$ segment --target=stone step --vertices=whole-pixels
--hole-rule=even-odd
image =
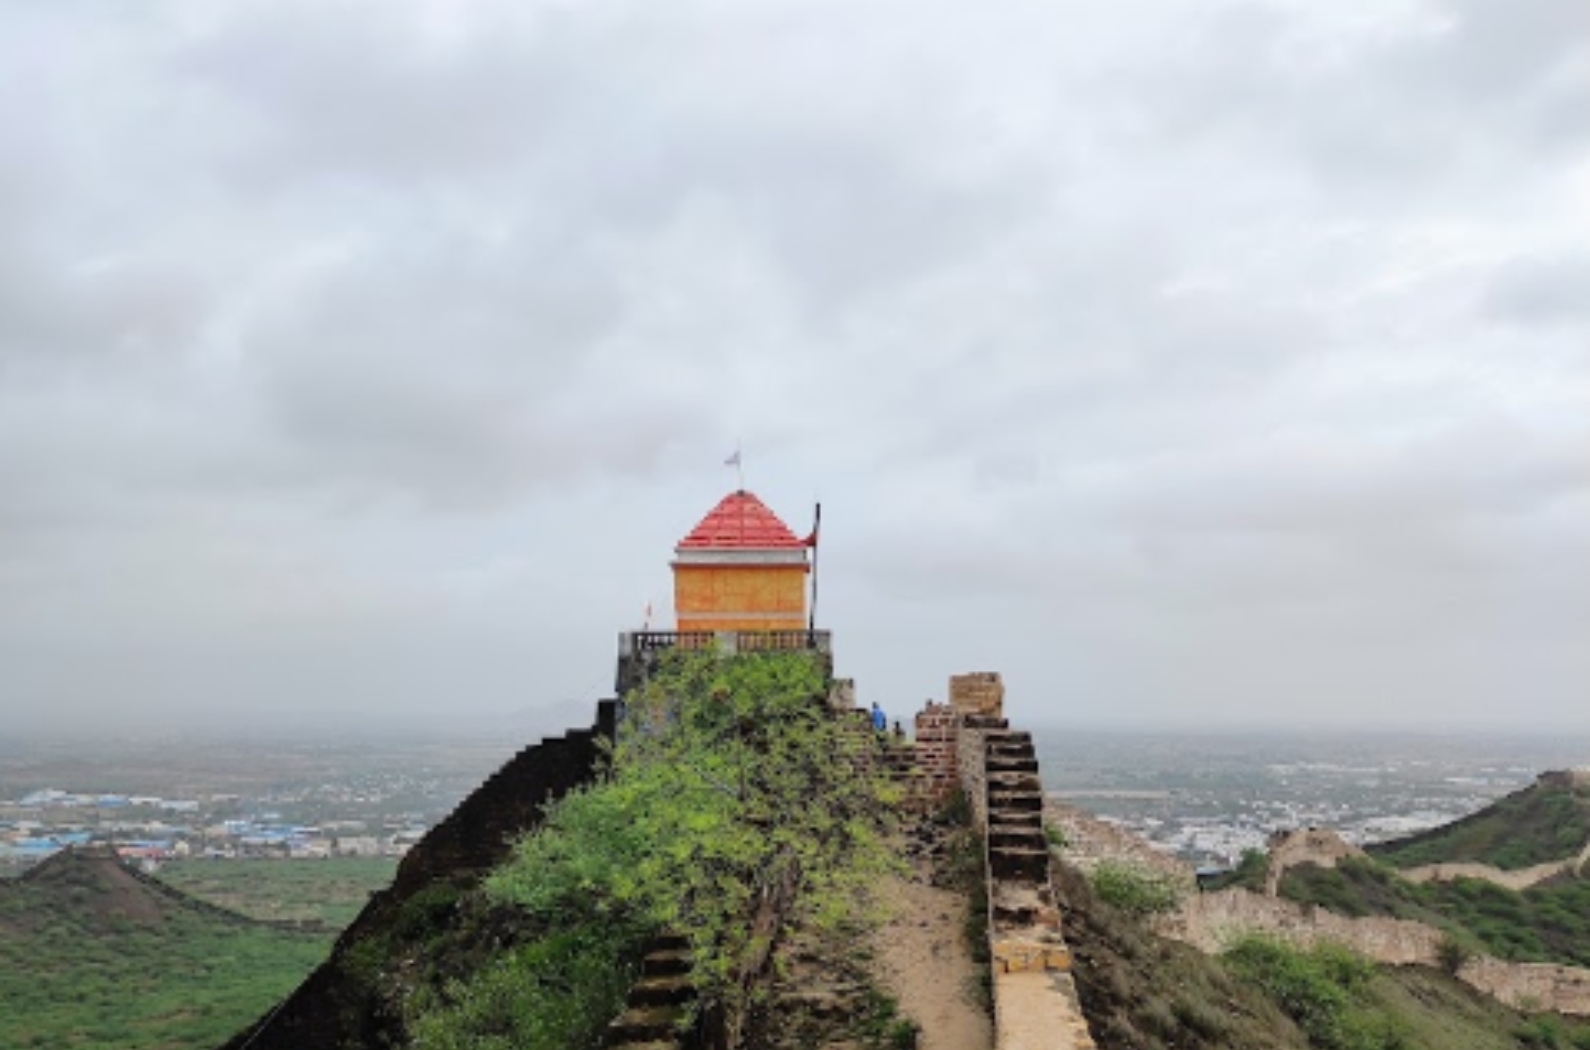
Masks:
[[[691,955],[687,949],[667,949],[647,953],[642,962],[642,977],[661,977],[688,974],[691,968]]]
[[[991,904],[992,916],[997,927],[1004,929],[1034,926],[1059,927],[1060,917],[1047,882],[1036,885],[1002,882],[995,885]]]
[[[630,1007],[682,1005],[694,997],[695,989],[688,975],[678,974],[669,976],[643,977],[630,989],[627,1001]]]
[[[689,938],[683,934],[673,933],[664,933],[653,937],[647,944],[648,952],[663,951],[681,951],[688,950],[690,946]]]
[[[964,715],[962,723],[966,728],[988,732],[1008,732],[1008,721],[1003,717],[984,715]]]
[[[1025,744],[1030,745],[1032,741],[1031,733],[1027,731],[1005,729],[997,732],[989,732],[984,739],[989,746],[1004,744]]]
[[[1041,829],[1043,820],[1043,812],[1039,810],[1019,810],[1015,811],[1007,810],[991,814],[990,819],[994,825],[1005,827],[1020,827],[1032,829]]]
[[[1047,878],[1049,866],[1049,851],[1045,848],[990,848],[988,855],[990,871],[995,879],[1016,880],[1040,882]]]
[[[988,844],[990,848],[1006,848],[1047,849],[1048,842],[1041,828],[1019,825],[995,825],[990,828],[988,835]]]
[[[1019,772],[1011,773],[1003,772],[995,773],[991,772],[986,775],[987,789],[991,796],[996,791],[1032,791],[1042,794],[1042,780],[1033,772]]]
[[[1037,759],[1030,757],[998,756],[990,756],[986,760],[985,768],[988,774],[1003,773],[1025,773],[1037,775],[1039,769]]]
[[[999,822],[1003,823],[1008,821],[1002,814],[1006,811],[1042,812],[1043,800],[1041,793],[1029,791],[998,791],[990,790],[988,797],[988,807],[991,812],[1001,814]]]
[[[630,1007],[608,1025],[604,1041],[610,1046],[639,1041],[666,1041],[672,1037],[683,1011],[674,1006]]]

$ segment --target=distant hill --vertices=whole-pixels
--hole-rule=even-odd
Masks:
[[[123,863],[108,845],[65,849],[29,869],[15,879],[0,883],[0,932],[25,934],[67,918],[90,936],[142,927],[158,926],[186,912],[202,914],[217,922],[257,926],[255,921],[190,896]]]
[[[257,921],[198,900],[122,864],[109,848],[66,849],[16,878],[0,880],[0,1047],[84,1050],[195,1049],[214,1046],[286,992],[324,956],[331,932],[301,932]]]
[[[1369,846],[1365,855],[1343,858],[1328,868],[1309,863],[1287,868],[1279,883],[1280,896],[1349,917],[1382,916],[1421,922],[1444,930],[1460,944],[1508,960],[1590,967],[1590,865],[1590,774],[1549,771],[1532,784],[1467,817],[1409,838]]]
[[[1367,847],[1368,854],[1396,868],[1463,862],[1487,864],[1505,870],[1516,870],[1544,863],[1571,860],[1590,842],[1590,772],[1544,772],[1536,782],[1465,818],[1417,835]]]

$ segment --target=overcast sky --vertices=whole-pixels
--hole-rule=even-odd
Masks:
[[[610,691],[616,632],[636,626],[649,599],[667,616],[671,547],[736,481],[723,458],[742,444],[748,485],[801,533],[824,502],[820,621],[835,630],[839,669],[894,714],[941,694],[952,671],[1001,670],[1017,720],[1079,725],[1496,725],[1590,734],[1590,8],[1581,0],[803,0],[52,2],[0,5],[0,731],[71,725],[489,725],[498,714],[589,701]]]

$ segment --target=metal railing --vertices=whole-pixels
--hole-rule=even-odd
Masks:
[[[654,653],[670,649],[718,649],[725,652],[788,651],[813,651],[826,653],[831,651],[831,632],[824,630],[776,630],[772,631],[728,631],[714,632],[642,631],[621,633],[619,637],[619,656],[624,657]]]

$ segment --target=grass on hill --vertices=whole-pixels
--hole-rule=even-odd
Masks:
[[[1590,840],[1590,787],[1575,788],[1564,782],[1552,780],[1537,782],[1455,822],[1407,838],[1368,846],[1367,853],[1395,867],[1404,868],[1439,863],[1472,862],[1512,870],[1573,858]]]
[[[188,859],[169,862],[160,869],[158,878],[190,895],[258,920],[318,923],[337,930],[347,926],[364,906],[371,892],[389,885],[397,867],[395,857],[340,857],[319,859]]]
[[[205,909],[145,883],[106,860],[85,863],[57,858],[50,872],[0,883],[0,1045],[11,1050],[201,1050],[218,1044],[294,987],[325,955],[333,935],[294,933]]]
[[[1333,869],[1307,865],[1289,869],[1281,881],[1281,896],[1303,903],[1311,903],[1348,917],[1377,915],[1419,921],[1447,930],[1459,941],[1503,959],[1590,966],[1590,879],[1558,879],[1518,892],[1482,880],[1459,879],[1448,882],[1410,883],[1383,865],[1367,859],[1346,858]]]

